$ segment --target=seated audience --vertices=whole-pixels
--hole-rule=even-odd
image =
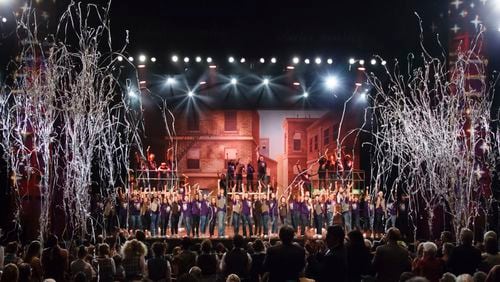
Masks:
[[[414,267],[413,271],[416,275],[421,276],[426,278],[432,282],[438,282],[442,275],[445,271],[445,267],[444,263],[441,259],[437,257],[437,247],[434,243],[430,242],[424,242],[423,245],[423,254],[422,258],[418,260]]]
[[[449,258],[448,265],[452,273],[456,275],[465,274],[473,275],[479,266],[481,262],[481,252],[476,248],[472,245],[473,241],[473,232],[469,229],[463,228],[460,233],[460,246],[455,247]]]
[[[399,245],[398,241],[401,237],[399,229],[392,227],[389,228],[385,237],[386,244],[377,247],[372,263],[373,268],[376,274],[377,281],[390,282],[397,281],[403,272],[411,270],[411,264],[409,254],[407,250]]]

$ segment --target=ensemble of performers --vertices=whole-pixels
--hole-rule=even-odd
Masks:
[[[377,237],[390,227],[396,226],[396,219],[403,221],[408,218],[407,199],[403,198],[397,201],[386,202],[383,192],[378,192],[375,197],[367,193],[361,194],[352,194],[352,185],[331,185],[326,189],[318,190],[312,195],[301,180],[287,195],[277,195],[271,186],[258,185],[258,192],[236,192],[236,184],[230,190],[219,187],[216,194],[206,193],[197,186],[184,185],[173,191],[136,191],[129,193],[120,193],[117,201],[106,200],[103,207],[104,224],[109,232],[115,227],[133,230],[141,229],[151,236],[177,237],[186,235],[194,237],[219,237],[224,238],[234,234],[261,237],[276,236],[280,226],[285,224],[293,226],[299,236],[304,236],[309,232],[314,232],[316,237],[320,237],[327,226],[340,223],[347,230],[358,229]],[[226,230],[231,230],[231,234],[226,234]]]

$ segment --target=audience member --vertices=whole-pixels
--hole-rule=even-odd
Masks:
[[[388,282],[397,281],[403,272],[411,270],[411,264],[408,251],[399,245],[398,241],[401,237],[399,229],[392,227],[388,229],[385,239],[387,243],[378,247],[377,248],[372,263],[376,276],[377,281]]]
[[[145,257],[147,253],[147,249],[145,245],[141,242],[136,239],[131,240],[126,242],[125,243],[122,248],[122,264],[124,269],[125,275],[126,280],[140,280],[144,277],[146,272],[146,268]]]
[[[493,267],[488,274],[487,279],[486,277],[486,282],[496,282],[500,281],[500,265],[497,265]]]
[[[347,251],[344,245],[345,234],[341,225],[335,225],[328,227],[326,237],[327,250],[323,257],[321,258],[320,263],[320,270],[319,277],[318,281],[331,281],[331,277],[335,277],[337,281],[347,281],[349,272],[348,268],[347,255]]]
[[[354,230],[348,233],[347,253],[348,275],[348,281],[361,281],[362,276],[370,273],[371,265],[371,258],[370,251],[365,245],[364,239],[362,234],[359,230]]]
[[[60,247],[57,236],[53,235],[50,235],[47,240],[45,244],[46,248],[42,251],[41,261],[44,277],[46,279],[51,278],[57,281],[65,281],[65,276],[69,266],[69,258],[68,251]]]
[[[32,241],[29,246],[23,259],[24,262],[29,264],[31,267],[31,279],[33,282],[37,282],[42,281],[43,274],[42,270],[41,259],[40,261],[41,249],[41,243],[38,241]]]
[[[147,260],[147,267],[148,279],[154,281],[171,282],[171,267],[169,261],[165,257],[166,248],[167,248],[166,244],[161,242],[155,242],[152,246],[153,257]]]
[[[94,271],[91,265],[87,262],[85,260],[88,254],[86,247],[82,245],[78,247],[77,259],[72,262],[70,266],[71,274],[73,278],[80,272],[84,272],[86,276],[88,281],[91,281],[95,275]]]
[[[421,276],[426,278],[432,282],[438,282],[442,275],[445,271],[445,267],[444,263],[440,258],[436,257],[437,253],[437,247],[435,243],[429,242],[425,242],[423,245],[423,254],[422,258],[418,260],[413,270],[416,275]]]
[[[448,265],[452,273],[456,275],[465,274],[473,275],[476,270],[481,262],[481,252],[476,248],[472,245],[473,241],[473,232],[469,229],[463,228],[460,233],[460,246],[455,247],[449,258]]]
[[[110,249],[108,244],[103,243],[98,246],[98,255],[94,263],[95,267],[98,271],[99,282],[110,282],[114,281],[114,279],[116,272],[116,268],[114,260],[110,256]]]
[[[227,278],[230,274],[234,274],[238,275],[241,279],[245,279],[249,277],[249,275],[252,263],[252,259],[250,255],[243,249],[244,245],[244,238],[240,235],[235,235],[233,238],[233,249],[223,255],[221,260],[220,267],[222,274]]]
[[[11,263],[5,265],[2,273],[0,278],[0,282],[11,282],[18,281],[19,277],[19,272],[18,268],[15,264]]]
[[[22,263],[18,266],[19,276],[18,282],[32,282],[32,269],[29,263]]]
[[[18,265],[23,262],[22,260],[17,254],[19,250],[18,242],[14,241],[13,242],[9,242],[5,248],[4,264],[6,265],[11,263],[17,265]]]
[[[235,274],[231,274],[227,277],[226,282],[240,282],[241,280],[239,276]]]
[[[293,243],[294,234],[294,230],[292,227],[285,225],[279,229],[279,237],[282,243],[268,248],[264,262],[264,271],[269,272],[269,282],[282,281],[297,281],[301,272],[304,270],[305,264],[305,250],[300,246]]]
[[[440,282],[454,282],[456,281],[456,277],[453,273],[447,272],[443,274],[439,281]]]
[[[498,250],[498,243],[496,238],[492,236],[490,236],[485,238],[484,245],[485,251],[482,255],[482,260],[480,264],[479,269],[484,272],[487,273],[491,270],[492,267],[496,265],[500,265],[500,254]]]
[[[473,277],[469,274],[465,273],[460,275],[459,275],[456,280],[456,282],[474,282]]]
[[[195,266],[196,262],[196,254],[190,250],[191,244],[191,239],[188,237],[184,237],[181,242],[182,249],[180,253],[173,258],[173,263],[175,266],[176,271],[176,275],[179,276],[183,274],[188,273],[191,268],[191,267]]]
[[[196,261],[196,265],[201,269],[202,273],[202,277],[207,278],[205,279],[211,278],[215,278],[217,270],[218,261],[217,257],[213,251],[212,247],[212,243],[209,239],[205,239],[201,245],[201,254],[197,257]]]

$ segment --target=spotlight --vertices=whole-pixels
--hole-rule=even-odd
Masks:
[[[362,65],[364,65],[365,61],[363,60],[359,60],[359,64]]]
[[[336,88],[338,85],[338,79],[334,76],[330,76],[326,78],[325,83],[327,88],[331,90],[332,89]]]
[[[245,58],[241,58],[240,61],[240,63],[245,63],[246,61],[246,59]]]
[[[177,55],[173,55],[171,58],[172,62],[178,62],[178,56]]]
[[[310,62],[310,60],[308,59],[306,59],[304,60],[305,64],[309,64]]]
[[[234,57],[229,57],[228,60],[229,63],[234,63],[235,60]]]
[[[206,63],[211,63],[213,61],[211,57],[207,57],[206,61],[208,62]]]
[[[296,86],[300,86],[300,82],[295,81],[294,83],[293,81],[293,85]]]
[[[372,58],[374,59],[371,59],[370,63],[372,64],[370,65],[376,65],[377,63],[376,59]]]
[[[321,65],[321,60],[322,62],[321,58],[317,57],[315,60],[315,63],[319,65],[320,63]]]
[[[198,63],[202,61],[200,60],[202,60],[200,56],[197,56],[195,59],[195,61]]]
[[[184,62],[187,63],[188,63],[190,59],[188,58],[190,57],[184,57]]]
[[[327,63],[331,65],[333,62],[333,61],[330,57],[328,60],[327,58]]]
[[[293,61],[294,64],[298,64],[300,60],[299,59],[298,57],[294,57],[292,61]]]
[[[263,83],[264,85],[268,85],[269,84],[269,80],[270,79],[267,78],[263,79]]]
[[[117,59],[120,63],[121,62],[123,61],[123,57],[122,56],[118,56]]]
[[[349,64],[351,64],[351,65],[355,63],[355,59],[354,58],[350,58],[349,60]]]
[[[274,57],[272,58],[271,59],[271,63],[275,64],[277,61],[278,60]]]
[[[260,63],[265,63],[265,59],[264,58],[260,58]]]
[[[306,98],[310,95],[309,94],[308,92],[304,92],[303,95],[304,98]]]
[[[385,66],[387,62],[384,60],[380,63]]]
[[[231,82],[232,85],[236,85],[237,83],[237,79],[235,78],[231,78],[230,82]]]
[[[366,100],[367,96],[366,92],[364,92],[360,95],[360,99],[362,100]]]
[[[156,62],[156,58],[154,57],[153,56],[150,60],[152,61],[150,62],[154,62],[152,63]]]
[[[293,66],[287,66],[286,68],[289,70],[293,70],[296,68]]]
[[[146,60],[146,56],[144,55],[140,55],[139,58],[140,63],[141,62],[145,62]]]
[[[209,68],[211,69],[215,69],[218,67],[215,65],[209,65]]]
[[[186,94],[190,97],[193,97],[194,96],[194,92],[190,91]]]
[[[135,59],[131,56],[127,58],[129,59],[128,60],[131,62],[135,61],[133,60]]]
[[[168,77],[166,81],[167,84],[170,85],[171,85],[175,83],[175,79],[171,77]]]
[[[134,91],[130,90],[128,92],[128,96],[131,97],[136,97],[136,93],[135,95]]]
[[[6,17],[2,17],[2,22],[5,23],[7,22],[7,18]]]
[[[205,81],[200,81],[199,83],[200,85],[204,85],[208,83]]]

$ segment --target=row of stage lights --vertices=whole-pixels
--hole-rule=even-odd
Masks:
[[[214,61],[212,57],[208,57],[204,60],[199,55],[193,59],[197,63],[201,63],[204,61],[209,64],[212,64]],[[347,62],[352,65],[357,63],[362,66],[365,65],[365,59],[360,59],[350,58]],[[147,63],[147,59],[146,55],[139,55],[138,58],[139,63]],[[181,59],[178,55],[173,55],[170,60],[174,63],[179,63]],[[294,65],[300,64],[302,60],[298,57],[293,57],[291,61]],[[323,59],[321,57],[317,57],[313,60],[316,65],[320,65],[323,63]],[[227,60],[229,63],[233,64],[237,63],[237,59],[231,55]],[[380,61],[374,58],[373,58],[369,60],[371,65],[377,65]],[[276,57],[273,57],[268,61],[272,64],[276,64],[278,61]],[[185,57],[181,60],[186,64],[191,61],[191,57]],[[312,63],[311,59],[305,58],[302,62],[308,65]],[[262,56],[258,61],[262,64],[266,64],[266,59]],[[325,62],[329,65],[333,64],[333,58],[328,58]],[[242,57],[238,61],[243,64],[247,62],[246,58]],[[150,62],[154,63],[157,61],[156,57],[151,57]],[[127,61],[134,62],[134,57],[129,56]],[[121,62],[124,60],[124,57],[118,56],[117,60]],[[382,66],[386,65],[386,61],[381,59],[380,63]]]
[[[327,90],[332,91],[336,89],[339,85],[339,79],[335,76],[327,76],[324,80],[324,84]],[[165,80],[165,84],[170,87],[174,86],[178,81],[173,77],[169,77]],[[271,84],[271,78],[266,77],[261,80],[260,86],[267,87]],[[235,87],[238,85],[238,79],[234,77],[229,79],[229,84]],[[192,97],[195,96],[195,92],[192,89],[186,92],[188,97]],[[132,90],[129,90],[128,94],[132,97],[136,97],[136,93]],[[309,92],[305,91],[301,94],[305,98],[309,97]],[[366,90],[361,94],[361,98],[365,99],[367,92]],[[207,83],[203,81],[198,84],[202,85]]]

